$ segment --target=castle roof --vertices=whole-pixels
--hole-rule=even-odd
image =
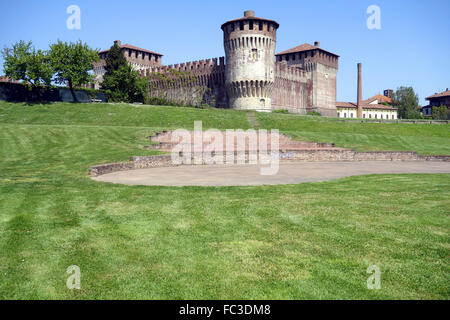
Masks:
[[[316,46],[306,43],[300,45],[287,50],[281,52],[276,54],[276,56],[288,54],[301,52],[315,50],[321,50],[328,53],[333,55],[339,57],[338,55],[328,51],[322,49],[318,46]]]
[[[236,19],[230,20],[222,24],[221,29],[223,30],[225,25],[226,25],[229,23],[242,21],[246,21],[255,20],[273,23],[276,27],[277,29],[279,28],[279,24],[276,21],[268,19],[257,17],[254,16],[254,12],[252,11],[247,11],[244,13],[244,17],[243,17]]]
[[[134,46],[130,44],[123,44],[125,45],[120,45],[120,48],[123,49],[129,49],[143,52],[159,56],[163,56],[163,55],[152,51],[135,46]],[[108,49],[106,50],[100,51],[99,54],[109,52],[110,49]]]
[[[397,108],[391,106],[387,106],[382,104],[376,104],[362,103],[363,110],[364,109],[369,109],[388,110],[397,110]],[[357,108],[357,104],[352,102],[336,102],[336,107],[347,108]]]
[[[450,91],[448,88],[447,90],[440,93],[437,93],[433,95],[426,98],[424,99],[429,100],[435,98],[445,97],[450,96]]]

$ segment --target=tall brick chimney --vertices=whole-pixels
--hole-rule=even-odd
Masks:
[[[357,93],[357,118],[362,118],[363,116],[362,97],[362,88],[361,63],[359,63],[357,64],[358,74]]]
[[[117,44],[120,48],[121,44],[121,41],[120,40],[116,40],[115,39],[114,44]]]
[[[315,41],[314,44],[315,45],[313,46],[320,47],[320,42],[319,41]]]

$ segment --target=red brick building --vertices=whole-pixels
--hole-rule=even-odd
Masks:
[[[146,49],[141,48],[128,44],[124,44],[122,45],[120,39],[113,42],[117,43],[120,47],[123,54],[125,58],[134,69],[142,73],[154,66],[161,66],[162,54],[157,53]],[[96,87],[98,88],[100,83],[102,82],[103,76],[105,72],[105,60],[110,49],[99,52],[99,56],[101,61],[94,63],[94,72],[96,76]]]

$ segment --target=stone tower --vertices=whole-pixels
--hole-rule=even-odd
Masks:
[[[336,83],[338,67],[338,60],[339,56],[325,50],[320,47],[320,42],[316,41],[313,45],[306,43],[276,54],[277,63],[285,63],[291,67],[301,68],[306,71],[307,76],[311,81],[311,85],[309,89],[309,100],[306,106],[305,113],[309,111],[315,111],[319,112],[324,116],[337,117],[336,102]]]
[[[224,46],[226,55],[225,78],[226,89],[228,94],[230,107],[237,109],[263,111],[267,112],[271,110],[271,99],[275,76],[275,70],[274,59],[276,43],[276,32],[279,26],[276,21],[255,17],[254,11],[244,11],[244,17],[226,22],[221,27],[224,33]]]

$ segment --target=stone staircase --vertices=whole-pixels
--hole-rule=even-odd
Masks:
[[[153,144],[146,146],[145,149],[152,149],[162,151],[171,152],[176,145],[191,145],[191,149],[194,153],[197,148],[204,150],[207,146],[211,144],[211,139],[206,138],[204,131],[201,145],[194,145],[194,132],[190,130],[191,141],[186,143],[181,143],[181,139],[176,139],[173,135],[173,131],[162,131],[148,137]],[[290,136],[283,134],[279,134],[279,150],[282,151],[293,150],[297,151],[304,150],[348,150],[343,148],[337,148],[334,144],[305,141],[294,141]],[[228,145],[227,144],[226,132],[222,131],[222,138],[223,152],[230,151],[258,151],[259,147],[259,141],[257,136],[256,140],[257,142],[255,146],[250,147],[248,141],[248,135],[244,132],[235,132],[235,135],[238,141],[247,141],[239,146],[236,140]],[[269,131],[267,134],[267,143],[266,150],[271,150],[272,148],[271,142],[273,137]]]
[[[442,161],[450,161],[450,155],[434,155],[422,156],[413,151],[377,151],[357,152],[353,150],[344,148],[337,148],[333,144],[292,140],[288,135],[280,134],[279,139],[279,148],[278,157],[280,161],[300,161],[307,162],[324,161],[328,162],[333,161]],[[172,155],[153,155],[151,156],[132,156],[128,162],[112,163],[94,166],[89,168],[89,175],[96,176],[112,172],[146,168],[178,166],[179,164],[173,162]],[[149,137],[152,144],[146,147],[148,149],[170,152],[177,143],[171,141],[173,132],[169,131],[158,132],[154,135]],[[232,156],[232,164],[236,160],[233,156],[239,151],[244,151],[244,163],[249,163],[251,155],[254,155],[258,150],[249,149],[247,144],[243,147],[234,145],[231,149],[224,142],[223,156],[223,163],[229,163],[229,150]],[[204,149],[200,150],[193,148],[193,141],[186,144],[191,147],[184,150],[188,150],[193,164],[208,164],[202,153]],[[261,153],[273,155],[270,142],[272,137],[268,134],[267,150],[262,150]],[[209,145],[211,142],[206,139],[201,142],[203,147]],[[226,141],[225,132],[222,132],[222,138]],[[190,132],[192,138],[194,132]],[[180,152],[181,157],[184,152]],[[242,132],[238,134],[246,134]],[[194,160],[199,160],[198,163]]]

